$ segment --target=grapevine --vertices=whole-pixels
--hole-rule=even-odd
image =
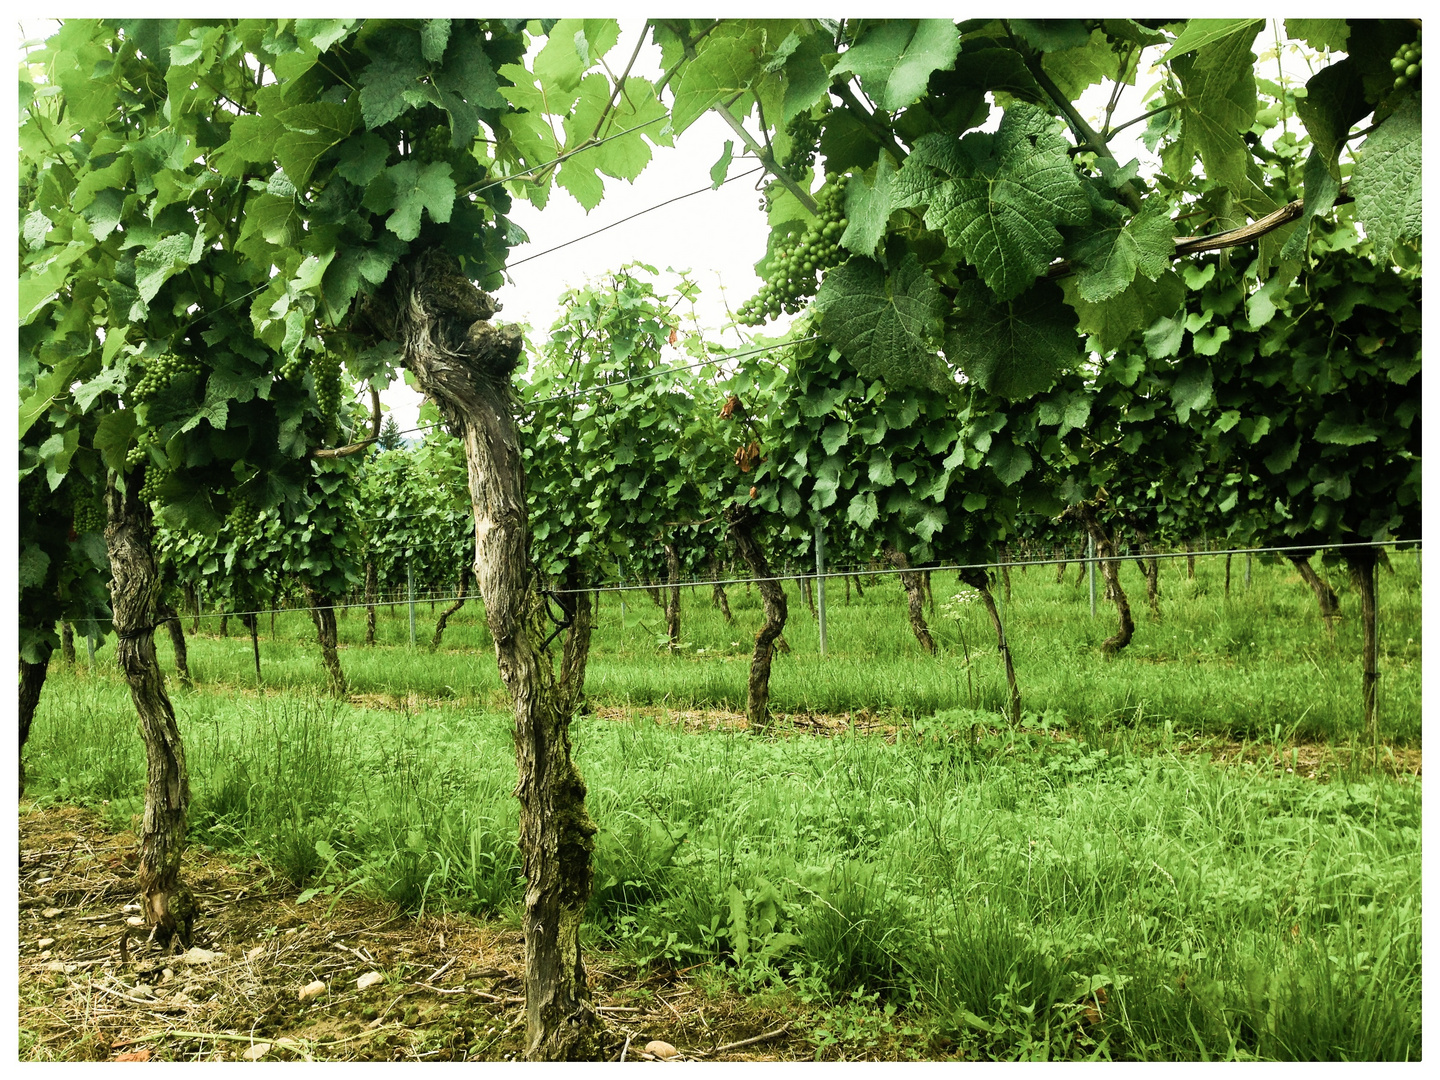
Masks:
[[[170,474],[170,470],[159,469],[152,466],[147,471],[139,493],[140,500],[144,503],[150,503],[159,500],[159,487]],[[77,532],[80,531],[77,524]]]
[[[777,251],[768,277],[757,294],[739,308],[738,319],[748,325],[758,325],[784,312],[793,314],[799,311],[805,298],[813,296],[818,285],[818,276],[841,262],[840,237],[850,222],[843,215],[844,197],[848,176],[827,174],[826,181],[816,198],[820,214],[794,245]]]
[[[237,502],[231,510],[226,520],[225,527],[239,545],[251,543],[259,539],[260,533],[259,512],[252,506],[243,502]]]

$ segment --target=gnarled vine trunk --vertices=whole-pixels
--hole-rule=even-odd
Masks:
[[[29,732],[47,674],[50,657],[48,652],[43,660],[32,664],[21,658],[19,662],[19,754],[19,795],[23,797],[26,781],[26,776],[23,755]]]
[[[364,585],[365,599],[367,611],[364,644],[372,647],[375,643],[376,619],[376,594],[377,582],[374,558],[365,560],[364,569]]]
[[[724,586],[716,580],[712,588],[712,606],[720,609],[727,624],[733,624],[734,618],[728,603],[728,598]],[[717,558],[712,556],[710,564],[712,575],[716,579],[720,577],[720,567]]]
[[[1333,633],[1334,619],[1340,615],[1338,596],[1326,581],[1320,577],[1310,562],[1314,549],[1289,553],[1287,557],[1294,564],[1302,579],[1315,595],[1321,616],[1328,631]]]
[[[568,734],[575,688],[557,684],[549,654],[541,648],[548,635],[542,599],[533,591],[522,461],[509,384],[523,344],[518,329],[490,325],[494,301],[462,276],[451,255],[429,248],[392,271],[386,291],[367,306],[364,316],[377,335],[399,343],[404,363],[462,441],[476,529],[476,578],[495,648],[500,677],[514,700],[521,848],[526,881],[525,908],[527,1057],[533,1060],[596,1060],[607,1047],[607,1034],[592,1004],[580,947],[580,926],[591,889],[594,825],[585,809],[585,784],[573,762]]]
[[[249,632],[251,643],[256,682],[260,683],[262,679],[260,653],[258,646],[258,619],[255,614],[247,613],[239,616],[243,627]]]
[[[1080,521],[1094,542],[1095,555],[1106,584],[1106,597],[1116,603],[1118,626],[1116,634],[1101,643],[1102,653],[1113,656],[1129,644],[1133,636],[1134,624],[1127,597],[1119,581],[1119,562],[1111,538],[1099,520],[1093,505],[1082,501],[1065,512]]]
[[[1344,558],[1349,567],[1360,598],[1362,631],[1362,693],[1364,726],[1373,743],[1376,734],[1378,671],[1378,611],[1376,591],[1377,552],[1372,548],[1354,548],[1345,550]]]
[[[321,649],[322,661],[327,673],[330,693],[336,698],[342,698],[348,693],[348,686],[338,656],[338,629],[332,599],[307,583],[303,588],[311,616],[317,631],[317,640]],[[258,654],[257,650],[257,678],[258,674]]]
[[[997,635],[998,648],[1003,660],[1010,693],[1010,714],[1012,722],[1018,725],[1021,719],[1021,698],[1006,634],[993,596],[990,591],[989,575],[982,569],[967,569],[960,572],[961,581],[977,590],[988,612]]]
[[[677,549],[673,541],[667,538],[662,545],[666,559],[669,587],[666,593],[664,608],[667,635],[671,647],[675,648],[679,645],[680,623],[680,588],[681,568]]]
[[[470,575],[468,569],[462,569],[459,579],[459,586],[456,600],[446,609],[442,612],[437,621],[435,631],[429,646],[429,652],[435,652],[439,648],[450,617],[458,612],[464,605],[466,600],[468,580]]]
[[[192,687],[193,683],[188,666],[188,652],[184,632],[178,615],[172,606],[160,601],[157,605],[157,619],[162,620],[167,629],[172,645],[175,665],[181,686],[187,689]]]
[[[61,656],[63,664],[72,667],[76,664],[76,656],[73,625],[67,620],[61,623]]]
[[[107,477],[105,538],[111,569],[112,618],[117,640],[117,662],[128,683],[138,715],[147,759],[145,806],[140,829],[140,857],[137,875],[143,898],[144,916],[154,940],[167,947],[176,935],[188,949],[196,910],[192,894],[179,880],[190,792],[182,739],[157,660],[153,641],[160,583],[152,543],[152,515],[149,505],[135,496],[144,481],[144,465],[128,474],[128,493],[122,493],[113,472]]]
[[[905,554],[893,546],[887,545],[884,550],[890,564],[900,570],[900,582],[907,595],[910,626],[918,642],[924,651],[933,656],[937,650],[924,616],[924,583],[922,573],[910,571],[910,563]]]
[[[772,579],[768,561],[760,544],[754,535],[754,515],[747,506],[739,506],[728,509],[725,515],[737,550],[749,569],[761,594],[765,621],[757,635],[750,670],[747,695],[747,717],[752,730],[762,731],[769,727],[770,717],[768,706],[770,670],[773,654],[783,640],[781,636],[788,616],[788,605],[781,583]]]

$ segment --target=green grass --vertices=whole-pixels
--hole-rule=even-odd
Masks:
[[[1289,565],[1254,563],[1251,588],[1243,586],[1244,558],[1234,560],[1231,596],[1224,597],[1224,558],[1200,557],[1191,581],[1183,559],[1161,560],[1162,618],[1151,620],[1138,568],[1128,560],[1120,569],[1137,625],[1133,643],[1111,660],[1098,647],[1115,630],[1114,606],[1100,599],[1092,619],[1086,589],[1071,565],[1062,585],[1044,565],[1012,573],[1013,599],[1004,614],[1025,709],[1081,725],[1123,725],[1246,739],[1282,737],[1337,742],[1362,736],[1358,600],[1344,575],[1331,574],[1345,613],[1332,634],[1323,627],[1312,595]],[[820,657],[817,626],[794,583],[787,583],[790,616],[785,635],[792,651],[777,658],[772,672],[772,710],[841,714],[862,709],[914,718],[957,706],[999,711],[1009,699],[992,629],[979,602],[949,602],[962,588],[946,575],[935,575],[935,611],[927,615],[941,654],[924,655],[908,626],[901,589],[894,575],[872,578],[862,599],[835,580],[828,585],[827,657]],[[642,591],[625,593],[623,620],[619,594],[603,594],[587,677],[587,693],[598,704],[743,710],[752,638],[762,622],[758,594],[742,585],[728,588],[736,623],[726,624],[704,590],[683,590],[681,650],[664,648],[662,613]],[[355,608],[339,620],[342,663],[353,692],[467,700],[501,706],[504,702],[479,602],[472,599],[451,621],[439,654],[425,651],[436,620],[429,603],[416,604],[417,648],[409,649],[406,605],[379,608],[377,647],[363,647],[364,612]],[[1417,556],[1409,552],[1394,556],[1395,573],[1380,572],[1380,687],[1379,740],[1399,747],[1420,744],[1421,612]],[[325,683],[308,615],[288,612],[277,617],[274,641],[262,617],[262,671],[266,686],[284,689],[319,687]],[[199,679],[253,685],[253,662],[247,637],[216,638],[217,620],[206,619],[189,652]],[[169,658],[164,634],[157,639],[164,664]]]
[[[628,722],[579,717],[572,734],[598,833],[588,935],[643,962],[685,967],[707,961],[745,992],[796,994],[842,1019],[894,1008],[970,1056],[1003,1058],[1392,1059],[1420,1057],[1420,780],[1372,774],[1356,759],[1319,783],[1270,764],[1216,764],[1202,753],[1178,753],[1179,732],[1353,741],[1358,733],[1356,627],[1345,621],[1330,642],[1308,593],[1280,568],[1256,566],[1251,592],[1220,597],[1214,567],[1203,560],[1192,584],[1179,560],[1166,567],[1163,621],[1149,623],[1138,582],[1137,641],[1115,661],[1096,655],[1113,621],[1107,608],[1092,624],[1084,592],[1042,567],[1016,577],[1007,616],[1030,718],[1017,730],[997,717],[1002,678],[976,604],[956,604],[958,619],[934,620],[943,655],[921,656],[905,623],[898,584],[884,578],[845,608],[843,588],[831,588],[830,657],[817,657],[814,623],[791,590],[790,652],[776,664],[777,709],[886,710],[905,718],[893,743],[875,736],[758,738],[743,732],[696,733],[634,713]],[[359,699],[327,700],[307,618],[284,614],[263,644],[265,688],[253,691],[248,640],[199,637],[191,646],[199,689],[174,693],[192,776],[191,836],[229,850],[256,854],[290,876],[316,906],[346,889],[364,889],[407,905],[513,917],[521,895],[511,727],[488,644],[469,604],[437,655],[399,643],[361,648],[362,614],[341,620],[342,660]],[[684,652],[657,650],[658,611],[644,595],[604,599],[589,683],[592,701],[741,707],[755,598],[731,588],[737,626],[726,627],[701,596],[687,597]],[[100,803],[121,823],[138,814],[145,767],[127,691],[102,650],[97,671],[53,672],[25,756],[37,798]],[[1419,599],[1413,558],[1398,558],[1396,575],[1381,574],[1385,740],[1419,744]],[[408,637],[403,606],[381,629],[391,643]],[[1086,1003],[1103,1007],[1100,1024],[1084,1023]]]

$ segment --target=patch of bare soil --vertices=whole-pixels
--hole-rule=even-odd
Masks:
[[[193,845],[186,854],[186,879],[201,906],[191,949],[164,955],[144,940],[134,876],[138,849],[135,834],[110,830],[92,810],[19,805],[19,1020],[21,1060],[314,1061],[514,1060],[524,1054],[523,941],[514,925],[451,915],[407,916],[390,904],[348,896],[298,903],[299,890],[256,862],[235,861]],[[639,969],[593,949],[586,954],[595,1002],[611,1032],[616,1060],[660,1060],[672,1049],[681,1060],[807,1060],[817,1057],[808,1008],[788,994],[745,1000],[707,965],[681,971]],[[882,1060],[916,1056],[914,1041],[878,1031],[861,1047],[826,1046],[823,1057],[860,1056]]]

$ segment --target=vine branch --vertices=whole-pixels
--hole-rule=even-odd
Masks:
[[[381,428],[381,406],[378,392],[373,385],[370,387],[372,400],[372,434],[369,438],[342,447],[327,449],[313,449],[308,456],[317,459],[334,459],[353,455],[378,442]]]

